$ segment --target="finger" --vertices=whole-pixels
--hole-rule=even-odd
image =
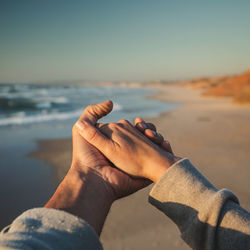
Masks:
[[[144,123],[145,122],[142,118],[138,117],[136,119],[135,117],[134,124],[135,127],[137,123],[142,123],[143,122]]]
[[[151,140],[153,140],[155,138],[156,134],[155,132],[149,129],[147,129],[144,131],[144,135]]]
[[[164,139],[162,135],[152,130],[148,129],[147,128],[144,132],[144,135],[152,141],[157,144],[160,145],[163,143]]]
[[[155,125],[151,123],[139,122],[134,126],[140,131],[143,132],[145,131],[143,130],[150,129],[154,131],[156,131],[156,129]]]
[[[161,143],[161,147],[167,151],[168,152],[172,154],[173,154],[173,151],[169,142],[165,140]]]
[[[162,143],[164,141],[164,137],[159,133],[157,131],[157,136],[159,143]]]
[[[77,129],[80,135],[88,142],[94,146],[104,154],[105,154],[108,147],[113,147],[112,140],[108,139],[105,135],[100,132],[98,128],[97,128],[88,122],[87,122],[83,120],[83,121],[78,120],[75,126]]]
[[[139,131],[143,133],[147,128],[147,125],[145,123],[141,122],[137,123],[135,126]]]
[[[122,124],[123,125],[133,127],[133,125],[127,120],[124,119],[117,122],[119,123],[116,124],[121,125]]]
[[[134,124],[134,125],[139,131],[144,132],[144,131],[147,127],[143,125],[145,122],[142,118],[138,117],[136,119],[135,117]]]
[[[99,129],[101,129],[103,127],[108,125],[108,123],[96,123],[95,127]]]
[[[119,127],[120,126],[116,123],[109,123],[105,124],[99,128],[98,128],[101,133],[107,137],[107,138],[112,139],[112,134],[115,132],[113,131]]]
[[[156,128],[154,124],[152,123],[146,123],[147,127],[148,128],[154,131],[156,131]]]
[[[112,111],[113,105],[112,101],[109,100],[95,105],[91,105],[87,106],[81,115],[79,119],[79,120],[83,120],[93,125],[95,125],[98,120]]]

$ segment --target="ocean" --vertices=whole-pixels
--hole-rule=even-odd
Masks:
[[[0,157],[1,161],[0,170],[0,196],[2,200],[0,220],[0,227],[6,226],[19,214],[28,208],[41,206],[45,203],[56,188],[53,178],[52,168],[45,163],[27,156],[31,152],[37,150],[37,139],[67,138],[71,136],[71,130],[73,125],[83,110],[87,105],[101,102],[111,98],[114,104],[114,108],[111,114],[101,120],[101,122],[116,122],[123,118],[132,121],[136,116],[145,117],[154,117],[161,113],[175,108],[178,104],[161,102],[147,97],[154,94],[155,90],[148,88],[140,88],[120,87],[110,86],[106,87],[94,86],[58,85],[18,84],[0,84]]]
[[[130,119],[136,116],[154,116],[171,107],[174,104],[164,104],[154,100],[145,99],[145,95],[150,95],[155,92],[151,89],[138,88],[118,87],[72,86],[50,85],[18,84],[14,85],[2,84],[0,87],[0,127],[6,126],[25,125],[29,125],[48,122],[57,122],[76,119],[81,113],[84,107],[88,105],[104,101],[108,99],[112,99],[114,103],[114,108],[112,116],[107,120],[125,118]]]

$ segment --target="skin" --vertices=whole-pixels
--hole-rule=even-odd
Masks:
[[[168,141],[164,140],[163,136],[159,133],[157,133],[155,125],[151,123],[145,123],[145,121],[141,118],[139,117],[135,119],[134,124],[136,128],[140,131],[148,138],[153,142],[158,145],[164,150],[165,150],[170,153],[173,154],[173,152],[170,144]]]
[[[97,120],[90,121],[83,118],[77,122],[77,127],[79,132],[83,138],[97,148],[107,158],[121,170],[135,177],[141,177],[149,179],[156,183],[159,179],[171,165],[180,160],[180,158],[171,154],[172,150],[167,151],[157,145],[146,137],[131,124],[127,120],[122,120],[117,123],[112,123],[106,124],[98,128],[95,127]],[[100,104],[103,108],[111,110],[112,106],[111,100],[104,103]],[[163,145],[170,148],[170,145],[167,146],[166,140]]]
[[[79,132],[79,127],[75,125],[72,130],[73,148],[73,158],[71,166],[66,176],[59,186],[54,194],[44,207],[64,210],[83,219],[91,225],[99,236],[100,234],[106,217],[112,204],[115,200],[133,193],[151,183],[152,182],[144,178],[133,177],[115,167],[100,151],[81,136]],[[107,103],[89,106],[86,108],[79,119],[79,122],[83,120],[91,124],[96,124],[97,120],[109,113],[112,109],[112,102],[105,102]],[[143,137],[147,136],[151,140],[158,143],[158,148],[163,146],[164,139],[151,131],[156,131],[154,125],[145,122],[140,118],[135,119],[136,127],[135,129]],[[108,124],[98,124],[99,130],[106,130]],[[146,128],[138,130],[140,126]]]

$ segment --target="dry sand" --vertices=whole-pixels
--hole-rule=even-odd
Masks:
[[[179,107],[172,111],[162,114],[156,118],[145,120],[153,122],[164,136],[169,139],[176,154],[183,157],[188,157],[197,168],[213,183],[219,188],[225,187],[233,191],[239,198],[242,206],[250,211],[250,113],[250,106],[237,106],[232,104],[230,99],[220,98],[220,99],[202,97],[199,91],[194,91],[180,86],[166,86],[156,87],[161,91],[153,97],[163,101],[183,103]],[[180,238],[178,229],[167,217],[146,202],[151,186],[145,189],[131,196],[115,202],[106,221],[101,238],[103,244],[105,249],[159,249],[189,249],[186,245]],[[70,139],[64,139],[60,140],[51,140],[39,142],[40,146],[40,150],[32,155],[51,164],[54,168],[56,182],[62,179],[70,164],[71,158],[71,143]]]

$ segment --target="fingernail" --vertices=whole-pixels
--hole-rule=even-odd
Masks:
[[[86,123],[82,121],[77,121],[76,126],[79,130],[83,130],[86,126]]]

